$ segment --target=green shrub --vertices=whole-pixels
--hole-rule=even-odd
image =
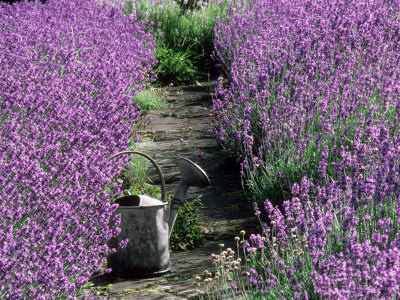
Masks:
[[[214,34],[213,30],[219,16],[223,16],[228,6],[228,0],[211,1],[199,6],[197,1],[188,1],[186,5],[181,1],[176,2],[172,0],[139,0],[136,2],[128,1],[125,11],[128,14],[137,13],[140,19],[147,20],[147,27],[156,39],[158,47],[158,59],[160,68],[156,68],[158,77],[158,83],[163,84],[173,83],[177,85],[179,81],[170,80],[170,74],[175,74],[181,72],[178,77],[185,78],[184,83],[190,84],[194,83],[198,80],[206,80],[210,74],[214,78],[218,73],[214,61],[210,58],[213,51],[213,44]],[[174,71],[167,74],[157,72],[161,71],[165,72],[170,69]],[[175,59],[168,59],[170,53]],[[165,59],[169,60],[167,62],[163,61]],[[168,53],[169,49],[173,51]]]
[[[158,46],[156,49],[156,56],[159,63],[157,67],[158,80],[163,83],[172,83],[175,85],[179,85],[190,84],[197,80],[199,72],[197,68],[193,63],[194,57],[194,53],[188,50],[184,52],[174,50],[170,48],[166,48]]]
[[[184,250],[193,249],[200,246],[204,243],[204,239],[200,233],[200,228],[196,225],[198,225],[197,218],[194,205],[196,201],[191,202],[187,202],[184,206],[180,207],[178,213],[173,230],[170,237],[170,248],[173,250]]]

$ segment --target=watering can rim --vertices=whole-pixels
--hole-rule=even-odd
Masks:
[[[150,198],[153,200],[155,200],[160,203],[149,205],[144,205],[141,203],[138,205],[122,205],[118,203],[118,210],[119,208],[128,209],[137,209],[139,208],[143,209],[156,208],[165,207],[168,203],[154,197],[152,197],[148,195],[141,194],[139,195],[127,195],[120,197],[114,200],[116,201],[123,198],[128,197],[138,197],[140,198],[142,196]]]
[[[164,207],[169,203],[161,203],[163,204],[148,206],[120,206],[116,209],[118,210],[119,209],[146,209],[157,208]]]

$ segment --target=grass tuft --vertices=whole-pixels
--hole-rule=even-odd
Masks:
[[[133,100],[133,104],[135,104],[139,103],[139,108],[141,112],[142,113],[146,113],[153,110],[163,110],[168,108],[168,104],[162,100],[162,93],[159,89],[153,88],[148,88],[139,92]]]

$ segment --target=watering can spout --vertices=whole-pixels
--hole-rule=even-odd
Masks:
[[[184,206],[187,191],[190,185],[191,186],[205,187],[211,184],[210,183],[209,179],[204,171],[196,164],[188,159],[184,158],[179,158],[178,165],[182,176],[180,182],[172,200],[170,204],[168,221],[169,229],[169,238],[170,236],[178,213],[179,207]]]

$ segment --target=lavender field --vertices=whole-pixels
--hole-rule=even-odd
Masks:
[[[128,148],[133,142],[132,134],[140,113],[139,105],[132,105],[132,99],[158,78],[184,83],[197,81],[197,65],[206,65],[208,74],[219,71],[213,106],[216,140],[232,157],[239,158],[242,183],[261,225],[259,234],[248,236],[243,232],[236,238],[238,249],[212,254],[217,269],[206,279],[211,283],[208,299],[398,299],[400,293],[400,0],[266,0],[164,1],[174,14],[151,10],[155,1],[128,1],[128,6],[119,6],[124,1],[66,0],[47,0],[46,3],[24,1],[11,5],[0,2],[0,299],[72,299],[84,297],[82,290],[105,262],[111,251],[106,242],[120,233],[118,216],[111,218],[117,207],[111,200],[106,188],[120,172],[115,167],[124,163],[123,158],[109,161],[109,155]],[[177,43],[180,49],[166,48]],[[167,24],[162,15],[174,21]],[[120,193],[120,187],[116,185],[113,192]]]
[[[214,102],[214,111],[218,117],[218,124],[215,129],[218,138],[225,147],[242,158],[241,171],[244,187],[253,197],[256,215],[260,216],[259,205],[265,210],[268,222],[263,224],[262,235],[253,235],[250,240],[242,242],[251,262],[246,264],[250,284],[232,284],[234,294],[259,299],[396,299],[400,292],[400,235],[399,231],[400,203],[399,191],[400,145],[399,119],[400,115],[400,3],[396,1],[346,1],[342,0],[288,1],[259,0],[248,3],[236,1],[227,18],[216,26],[216,54],[228,75],[229,84],[224,86],[221,79],[217,88],[217,98]],[[218,264],[225,275],[224,264]]]
[[[0,3],[0,228],[0,299],[60,299],[77,297],[77,292],[102,265],[111,250],[105,242],[119,233],[118,219],[110,226],[110,219],[117,206],[109,204],[110,196],[104,193],[105,187],[118,172],[114,163],[107,159],[110,155],[128,146],[132,130],[139,113],[137,107],[132,105],[131,96],[143,89],[150,68],[154,62],[154,40],[144,29],[143,22],[138,22],[133,18],[123,18],[120,10],[88,0],[71,1],[48,1],[45,5],[38,2],[22,2],[11,5]]]

